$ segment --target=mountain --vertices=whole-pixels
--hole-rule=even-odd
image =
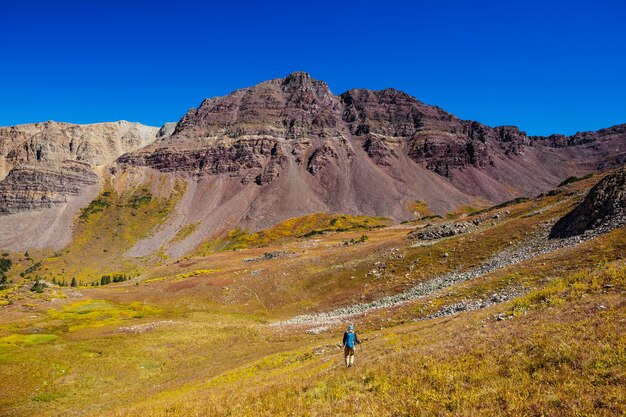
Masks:
[[[134,187],[145,187],[161,195],[173,193],[176,185],[184,184],[185,192],[171,216],[155,231],[139,241],[127,254],[140,257],[162,250],[176,257],[188,252],[203,242],[233,228],[265,229],[285,219],[317,212],[344,213],[388,217],[400,222],[431,212],[442,214],[467,207],[482,207],[522,196],[535,195],[557,186],[563,179],[617,166],[626,162],[626,125],[573,135],[529,136],[514,126],[489,127],[477,122],[463,120],[435,106],[427,105],[400,91],[389,89],[378,91],[357,89],[335,96],[324,82],[298,71],[284,78],[271,80],[224,96],[204,100],[197,109],[191,108],[176,125],[168,125],[160,130],[136,126],[105,141],[99,133],[86,136],[80,149],[68,139],[68,131],[92,127],[43,129],[30,139],[7,128],[1,133],[2,167],[8,174],[0,184],[0,214],[0,223],[7,224],[8,218],[84,197],[69,213],[76,215],[78,208],[94,198],[103,183],[121,192]],[[68,173],[68,189],[54,185],[58,170]],[[44,180],[31,180],[33,165]],[[64,231],[69,229],[68,219],[57,223]],[[179,240],[179,232],[186,227],[192,231]],[[20,184],[40,183],[23,191]],[[0,246],[6,246],[10,240],[2,238]]]
[[[50,122],[0,128],[0,224],[3,230],[0,246],[8,248],[53,247],[62,247],[71,240],[71,226],[80,207],[86,206],[101,190],[104,179],[101,168],[111,163],[122,154],[145,146],[158,138],[159,129],[125,121],[84,125]]]

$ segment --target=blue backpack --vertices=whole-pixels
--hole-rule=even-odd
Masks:
[[[354,348],[355,344],[355,333],[353,332],[346,332],[346,347],[350,348]]]

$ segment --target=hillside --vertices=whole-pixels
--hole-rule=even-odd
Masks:
[[[33,248],[62,248],[72,240],[72,225],[80,209],[89,205],[101,189],[106,172],[106,167],[122,154],[143,147],[157,139],[161,133],[159,129],[125,121],[85,125],[50,122],[0,128],[0,227],[3,232],[0,237],[0,249],[25,250]]]
[[[93,263],[75,242],[68,252],[36,251],[1,255],[8,284],[0,293],[3,305],[0,320],[0,409],[8,416],[82,415],[86,416],[291,415],[358,415],[369,416],[424,415],[462,416],[471,415],[587,415],[614,416],[626,413],[626,284],[624,207],[617,203],[623,194],[623,170],[575,180],[532,199],[519,199],[488,209],[389,225],[384,219],[320,214],[292,219],[257,234],[240,230],[204,246],[195,256],[149,262],[129,259],[130,265],[99,266],[98,286],[93,272],[81,274],[75,287],[54,284],[69,284],[70,273],[61,273],[62,267],[80,274],[80,260]],[[113,228],[99,239],[109,243],[98,248],[121,252],[159,220],[148,207],[160,198],[138,189],[133,195],[111,191],[98,197],[110,203],[93,206],[77,236],[107,227],[85,227],[111,217],[134,222],[122,239]],[[583,210],[597,193],[605,195],[612,212],[574,236],[549,238],[556,223]],[[357,367],[345,369],[338,345],[345,324],[353,322],[365,342],[357,353]],[[30,292],[36,276],[49,287]]]

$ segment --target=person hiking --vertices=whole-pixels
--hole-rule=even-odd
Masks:
[[[361,343],[357,335],[354,331],[354,326],[350,325],[347,330],[344,334],[342,344],[344,348],[344,355],[346,367],[350,367],[354,365],[355,346]]]

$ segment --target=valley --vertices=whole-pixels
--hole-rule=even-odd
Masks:
[[[9,416],[41,415],[130,416],[247,415],[618,415],[625,412],[626,328],[625,324],[626,242],[623,212],[612,215],[579,236],[548,239],[553,224],[580,205],[591,188],[608,175],[619,179],[619,172],[610,172],[571,182],[533,198],[516,200],[494,207],[433,216],[402,223],[364,216],[319,214],[289,219],[266,230],[253,232],[235,228],[178,259],[159,251],[153,256],[129,258],[122,254],[157,227],[179,200],[158,199],[158,193],[103,191],[82,217],[77,215],[74,241],[65,249],[5,253],[9,286],[0,291],[2,314],[0,318],[0,411]],[[357,351],[356,367],[345,369],[339,343],[345,325],[353,323],[364,342]],[[606,201],[619,201],[624,191],[596,190]],[[124,276],[125,280],[101,285],[103,275]],[[36,277],[48,286],[40,292],[30,290]]]

